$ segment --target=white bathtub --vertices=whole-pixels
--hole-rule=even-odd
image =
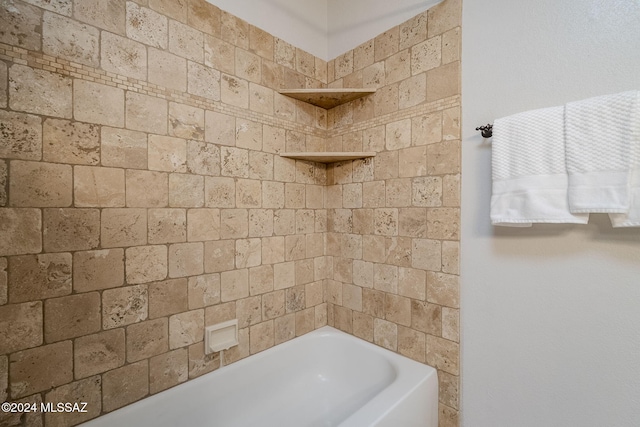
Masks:
[[[327,326],[183,384],[155,395],[86,423],[86,427],[129,426],[148,427],[241,427],[318,427],[322,426],[361,427],[367,426],[388,427],[438,427],[438,388],[437,373],[434,369]]]

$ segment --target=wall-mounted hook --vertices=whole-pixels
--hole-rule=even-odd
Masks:
[[[476,131],[481,131],[481,134],[483,138],[488,138],[492,137],[492,124],[486,124],[488,125],[478,127],[477,126]]]

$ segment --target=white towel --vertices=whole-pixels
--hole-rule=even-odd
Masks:
[[[564,106],[530,111],[495,120],[493,129],[492,150],[492,164],[493,192],[491,200],[491,220],[493,225],[526,227],[536,223],[570,223],[587,224],[589,214],[572,214],[569,210],[567,195],[568,187],[568,178],[565,167],[564,124]]]
[[[594,212],[615,213],[627,213],[630,207],[629,184],[631,170],[630,153],[630,142],[632,138],[633,115],[637,108],[637,90],[597,97],[566,104],[566,165],[569,178],[569,204],[571,212],[576,213]]]
[[[629,190],[629,210],[625,213],[613,213],[609,214],[613,227],[640,227],[640,91],[636,91],[636,107],[631,118],[631,125],[632,131],[630,147],[630,167]]]

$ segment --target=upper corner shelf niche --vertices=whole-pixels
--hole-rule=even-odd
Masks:
[[[373,93],[377,90],[373,89],[357,88],[328,88],[326,89],[284,89],[279,91],[279,93],[325,109],[331,109],[335,107]]]

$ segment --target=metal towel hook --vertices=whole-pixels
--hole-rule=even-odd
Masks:
[[[488,138],[492,137],[492,129],[493,125],[491,124],[486,124],[488,125],[476,127],[476,131],[481,131],[481,134],[483,138]]]

